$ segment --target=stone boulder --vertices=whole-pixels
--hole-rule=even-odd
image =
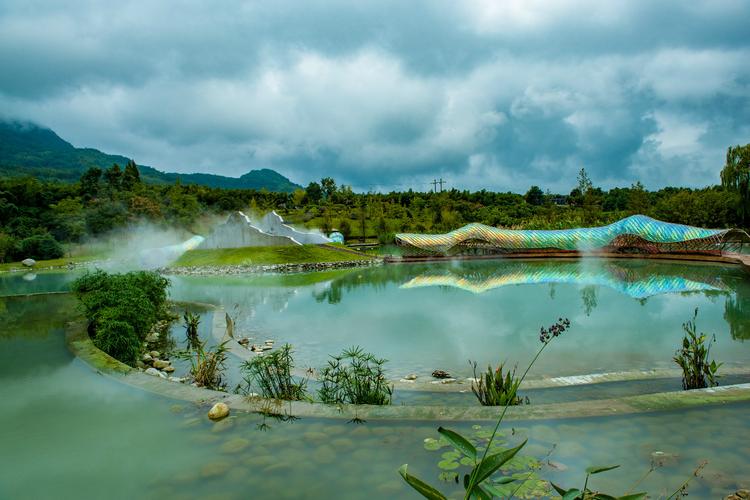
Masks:
[[[208,412],[208,417],[212,420],[220,420],[228,416],[230,411],[229,408],[225,403],[219,402],[214,405]]]
[[[36,263],[36,261],[34,259],[28,258],[21,261],[22,265],[23,265],[26,267],[33,267]]]

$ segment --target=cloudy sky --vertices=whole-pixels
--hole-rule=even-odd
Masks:
[[[203,171],[237,176],[253,168],[271,167],[302,184],[326,175],[359,189],[424,189],[435,176],[447,179],[449,188],[525,191],[531,183],[560,193],[569,191],[581,166],[586,168],[600,187],[627,186],[639,179],[651,188],[667,185],[702,186],[717,183],[727,145],[750,143],[750,2],[737,0],[509,1],[327,1],[205,2],[4,0],[0,4],[0,115],[47,125],[73,144],[131,156],[139,163],[177,172]]]

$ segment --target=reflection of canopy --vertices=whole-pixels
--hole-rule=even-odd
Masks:
[[[434,286],[451,286],[474,293],[480,293],[499,287],[522,284],[566,283],[572,284],[605,286],[637,299],[646,298],[657,294],[700,291],[728,291],[728,287],[721,281],[707,277],[699,281],[683,276],[647,272],[634,274],[632,269],[626,269],[614,264],[594,267],[581,266],[576,263],[563,263],[553,266],[542,266],[519,262],[509,266],[498,267],[494,273],[488,275],[464,274],[446,271],[441,274],[428,273],[418,276],[403,284],[400,288],[412,288]]]
[[[693,251],[721,250],[726,244],[746,241],[750,239],[744,231],[707,229],[659,221],[643,215],[634,215],[609,225],[600,227],[559,230],[513,230],[496,228],[477,223],[473,223],[445,234],[396,234],[396,240],[398,244],[436,253],[454,253],[467,248],[482,248],[501,251],[518,251],[539,249],[576,250],[635,248],[646,252]]]

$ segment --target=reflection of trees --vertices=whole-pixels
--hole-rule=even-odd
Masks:
[[[728,297],[725,303],[724,319],[727,321],[730,329],[731,337],[736,340],[743,340],[750,339],[750,296],[743,293],[743,289],[739,287],[734,295]]]
[[[581,289],[581,296],[583,303],[585,314],[589,317],[591,313],[598,305],[596,293],[597,286],[586,286]]]

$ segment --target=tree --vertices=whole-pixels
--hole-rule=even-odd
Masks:
[[[639,181],[632,185],[628,197],[628,205],[629,211],[635,214],[643,214],[649,209],[649,196],[641,182]]]
[[[743,146],[730,146],[727,151],[726,158],[726,162],[721,172],[721,177],[722,185],[725,189],[739,194],[739,217],[743,226],[747,227],[750,217],[750,143]]]
[[[97,167],[91,167],[80,177],[80,188],[81,194],[87,201],[98,196],[100,185],[99,185],[102,174],[102,170]]]
[[[305,188],[307,198],[309,203],[316,204],[322,199],[323,193],[320,185],[316,182],[310,182],[306,189]]]
[[[578,174],[577,179],[577,187],[582,196],[586,196],[592,189],[593,185],[591,180],[584,168],[581,168]]]
[[[322,190],[324,194],[326,199],[329,200],[333,196],[337,189],[335,179],[328,177],[326,177],[321,179]]]
[[[525,197],[526,202],[532,205],[539,206],[543,204],[544,198],[544,193],[539,187],[534,185],[529,190],[526,194]]]
[[[135,185],[141,182],[140,178],[140,174],[136,164],[133,160],[129,160],[125,167],[122,177],[122,188],[129,191],[133,189]]]
[[[111,168],[107,169],[104,173],[104,178],[111,193],[120,190],[123,174],[118,164],[114,164]]]

